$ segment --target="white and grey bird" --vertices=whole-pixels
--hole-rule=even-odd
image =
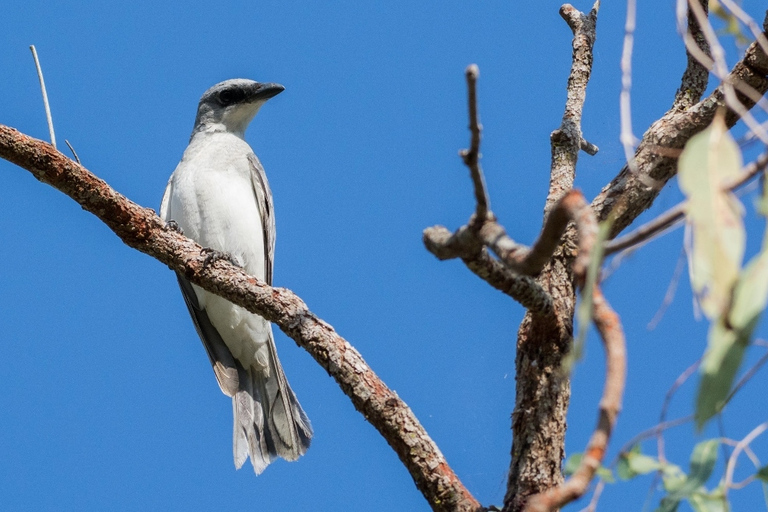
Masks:
[[[190,142],[169,181],[162,200],[161,217],[167,222],[174,221],[185,235],[207,248],[228,253],[232,260],[250,274],[272,284],[275,229],[272,196],[263,167],[244,137],[246,128],[264,103],[285,89],[282,85],[235,78],[220,83],[205,92],[200,100]],[[278,358],[270,322],[192,284],[179,274],[178,279],[185,301],[210,360],[221,391],[232,398],[234,418],[233,448],[235,465],[239,469],[249,456],[257,475],[279,456],[292,462],[306,452],[313,434],[310,423],[287,381]]]

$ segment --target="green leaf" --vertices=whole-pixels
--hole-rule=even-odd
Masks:
[[[579,467],[583,458],[583,453],[574,453],[568,457],[564,465],[563,471],[566,476],[571,476]],[[613,473],[607,468],[600,466],[596,472],[597,476],[607,483],[614,483],[615,479]]]
[[[695,512],[728,512],[729,508],[729,504],[727,499],[721,490],[716,490],[711,493],[699,492],[694,492],[688,497],[688,501]]]
[[[759,479],[763,481],[768,483],[768,465],[766,465],[759,469],[755,476]]]
[[[744,252],[745,242],[745,232],[742,219],[743,207],[733,194],[722,190],[723,182],[739,175],[742,167],[742,158],[740,149],[727,130],[722,116],[718,115],[708,128],[691,138],[686,145],[678,161],[679,185],[688,198],[686,205],[687,219],[692,228],[693,244],[691,256],[690,277],[693,289],[699,298],[703,312],[710,319],[718,318],[728,307],[732,288],[738,276]]]
[[[563,471],[566,476],[572,475],[578,468],[581,463],[583,457],[583,453],[574,453],[569,456],[566,461],[564,467]]]
[[[640,475],[644,475],[659,470],[662,466],[656,458],[641,454],[639,449],[639,445],[635,445],[628,453],[621,454],[617,468],[618,477],[624,480],[628,480]]]
[[[697,429],[701,430],[707,421],[721,410],[730,392],[737,372],[743,359],[744,352],[748,346],[753,332],[759,320],[760,315],[768,303],[768,251],[765,247],[768,242],[767,234],[763,251],[753,258],[741,274],[734,290],[732,304],[727,314],[728,321],[719,320],[710,327],[708,346],[700,369],[701,375],[696,404],[695,417]]]
[[[682,487],[687,479],[687,475],[682,470],[679,466],[667,463],[662,466],[662,479],[665,490],[671,493],[676,491]]]
[[[676,510],[681,500],[689,498],[694,492],[699,492],[711,475],[717,459],[719,440],[711,439],[697,444],[694,448],[690,461],[690,473],[682,480],[674,469],[663,468],[665,488],[669,491],[669,495],[663,498],[658,511],[669,512]]]
[[[611,470],[601,465],[597,470],[596,474],[599,478],[607,483],[615,483],[615,478]]]
[[[747,340],[740,340],[737,332],[725,326],[723,321],[719,320],[710,327],[708,347],[700,368],[701,376],[697,396],[694,416],[697,430],[701,431],[706,422],[721,410],[730,392],[733,381],[743,358]]]

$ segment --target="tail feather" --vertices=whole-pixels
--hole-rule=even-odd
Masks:
[[[276,356],[274,344],[270,337],[269,375],[257,367],[245,369],[238,365],[240,388],[233,398],[234,424],[233,448],[236,468],[240,468],[249,456],[256,474],[260,474],[272,461],[280,457],[292,462],[304,454],[309,446],[313,433],[308,417],[301,407],[286,379],[279,361]]]

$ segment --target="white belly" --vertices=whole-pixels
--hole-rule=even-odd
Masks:
[[[205,247],[227,252],[250,274],[261,279],[265,277],[265,253],[262,223],[251,179],[251,171],[246,155],[251,152],[250,147],[242,140],[230,134],[207,134],[199,140],[193,140],[168,183],[169,191],[161,209],[161,215],[165,221],[174,220],[186,235]],[[271,327],[266,320],[195,286],[195,290],[200,306],[205,309],[211,321],[234,356],[248,366],[255,363],[262,367],[267,365],[266,347]],[[215,142],[216,152],[210,145]]]

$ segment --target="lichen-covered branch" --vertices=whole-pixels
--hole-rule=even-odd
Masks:
[[[126,244],[159,260],[173,270],[181,272],[193,283],[271,321],[309,353],[335,380],[354,405],[381,434],[396,452],[410,473],[416,485],[435,511],[478,511],[483,509],[454,473],[437,447],[409,408],[373,371],[354,348],[329,325],[314,315],[300,298],[288,289],[270,287],[223,259],[208,266],[198,244],[168,228],[153,210],[135,204],[114,190],[86,169],[55,150],[51,145],[27,136],[0,124],[0,156],[31,172],[38,180],[53,186],[69,196],[108,225]]]

